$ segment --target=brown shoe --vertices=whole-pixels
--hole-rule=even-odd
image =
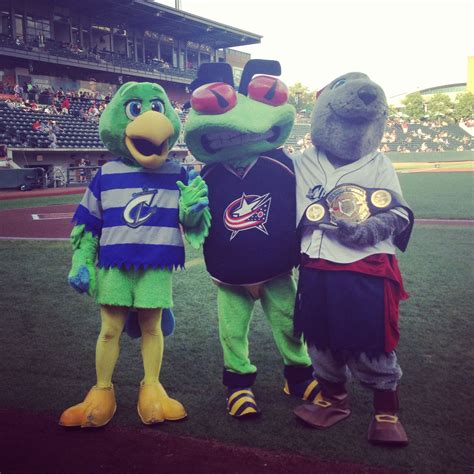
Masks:
[[[406,446],[408,443],[408,437],[397,415],[399,407],[398,390],[394,391],[382,390],[374,390],[374,404],[375,414],[370,423],[368,431],[368,441],[374,444],[380,444],[396,446]]]
[[[349,408],[348,395],[343,384],[337,384],[319,380],[322,386],[322,390],[311,404],[306,404],[299,406],[294,410],[294,414],[300,419],[314,428],[321,429],[325,429],[330,427],[348,417],[351,412]]]

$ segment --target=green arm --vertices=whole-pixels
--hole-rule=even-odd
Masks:
[[[68,277],[68,282],[74,289],[80,293],[87,292],[90,296],[94,295],[96,288],[96,271],[95,264],[99,239],[90,232],[85,230],[85,225],[76,225],[71,232],[70,240],[73,248],[72,265]]]
[[[211,215],[208,206],[208,190],[205,181],[199,176],[190,181],[188,186],[184,185],[181,181],[176,182],[180,190],[179,209],[179,219],[183,226],[186,239],[194,249],[198,249],[201,247],[209,233],[209,229],[211,224]]]

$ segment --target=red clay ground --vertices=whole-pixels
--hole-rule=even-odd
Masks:
[[[0,237],[6,238],[23,239],[63,239],[68,238],[73,226],[71,219],[75,210],[78,205],[73,204],[71,205],[53,205],[41,207],[13,209],[0,211]]]
[[[73,225],[70,220],[76,207],[75,203],[70,205],[54,205],[39,207],[4,210],[0,211],[0,239],[46,239],[51,240],[64,239],[68,239]],[[417,219],[415,224],[428,225],[474,226],[474,220],[448,220],[426,219]]]
[[[386,474],[400,472],[391,470],[334,461],[324,461],[314,457],[228,445],[216,441],[169,435],[151,427],[141,429],[109,426],[93,431],[78,429],[66,430],[57,425],[57,418],[51,414],[10,410],[0,410],[0,473],[70,474],[99,473],[103,474],[132,473],[209,473],[248,474],[254,473],[289,474],[320,473],[343,474]]]

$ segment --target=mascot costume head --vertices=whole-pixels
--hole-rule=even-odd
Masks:
[[[294,413],[314,428],[325,429],[348,417],[350,413],[346,384],[348,372],[374,392],[374,415],[369,427],[368,438],[373,443],[404,445],[409,441],[397,414],[399,406],[398,387],[402,372],[398,364],[395,349],[399,339],[398,320],[398,301],[407,298],[395,254],[396,247],[405,251],[413,222],[413,214],[403,197],[396,173],[389,158],[377,151],[383,136],[388,107],[383,89],[362,73],[352,72],[336,78],[318,93],[312,116],[311,135],[313,145],[295,158],[298,214],[302,256],[295,319],[295,331],[303,334],[309,346],[314,369],[322,389],[315,404],[299,406]]]

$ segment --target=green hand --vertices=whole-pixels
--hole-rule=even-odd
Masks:
[[[208,235],[211,221],[211,217],[208,205],[208,192],[207,185],[201,177],[197,176],[186,186],[181,181],[177,181],[177,185],[180,190],[179,211],[179,215],[180,221],[183,225],[186,238],[193,248],[199,249]]]
[[[85,232],[85,225],[79,225],[74,227],[71,236],[71,241],[73,248],[72,266],[68,276],[68,281],[73,288],[80,293],[87,293],[91,296],[95,295],[96,285],[96,273],[95,262],[97,253],[98,241],[98,237],[94,237],[91,232]]]

